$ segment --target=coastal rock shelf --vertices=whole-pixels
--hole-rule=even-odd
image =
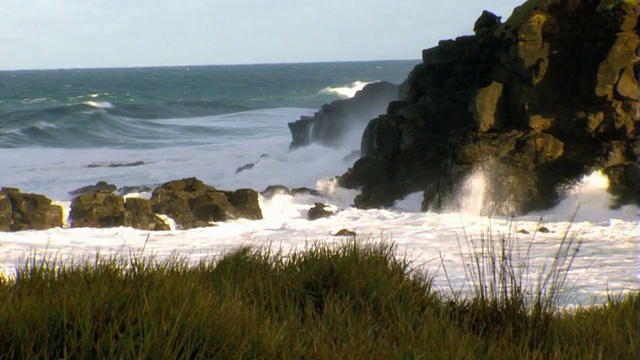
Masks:
[[[262,219],[262,212],[259,205],[257,191],[250,189],[240,189],[233,191],[219,190],[195,178],[186,178],[165,183],[154,190],[150,199],[136,198],[128,198],[115,194],[109,189],[100,189],[79,195],[73,199],[69,215],[70,227],[75,228],[89,227],[94,228],[104,228],[124,226],[142,230],[153,230],[158,231],[171,230],[161,215],[171,217],[179,229],[215,226],[215,222],[241,218],[255,220]],[[1,188],[0,193],[0,231],[43,230],[63,226],[63,211],[61,206],[51,204],[51,200],[41,194],[25,194],[14,188]]]
[[[519,214],[551,208],[562,195],[562,189],[586,173],[600,169],[610,178],[610,193],[616,196],[617,205],[639,202],[638,179],[638,5],[636,1],[614,1],[605,6],[596,1],[531,0],[516,8],[510,18],[504,23],[495,15],[485,11],[475,23],[475,35],[440,41],[438,46],[422,51],[422,62],[415,67],[401,87],[401,99],[390,103],[386,113],[370,121],[365,130],[362,141],[362,157],[339,179],[342,187],[363,189],[354,201],[358,208],[388,207],[407,194],[424,191],[423,210],[439,210],[455,201],[454,197],[474,173],[483,172],[486,211],[495,214]]]

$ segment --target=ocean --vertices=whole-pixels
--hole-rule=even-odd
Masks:
[[[358,241],[388,240],[396,243],[398,256],[406,256],[435,277],[435,285],[446,291],[469,291],[467,241],[509,236],[528,263],[528,279],[535,283],[539,270],[550,264],[564,236],[581,241],[579,252],[570,270],[563,293],[565,305],[599,303],[609,295],[638,289],[638,239],[640,235],[637,206],[609,209],[611,199],[606,192],[607,180],[601,173],[586,174],[580,183],[571,185],[566,198],[553,209],[514,218],[502,218],[480,213],[486,189],[481,171],[472,175],[459,195],[458,206],[442,213],[420,213],[421,193],[411,194],[388,209],[361,210],[350,207],[357,191],[337,188],[334,177],[343,174],[352,164],[349,155],[361,145],[355,140],[337,149],[313,145],[289,151],[291,139],[287,123],[312,114],[325,103],[352,96],[366,84],[377,81],[401,83],[418,61],[347,62],[110,69],[80,69],[0,71],[0,186],[48,196],[68,212],[73,190],[102,181],[117,185],[128,196],[150,197],[149,189],[171,180],[194,177],[218,188],[228,190],[250,187],[260,192],[270,185],[314,188],[326,193],[326,197],[281,195],[259,199],[265,219],[257,221],[239,220],[220,223],[216,227],[151,233],[127,228],[97,229],[57,229],[0,234],[0,272],[9,277],[27,257],[52,258],[69,263],[104,255],[129,255],[143,250],[161,260],[173,255],[185,256],[192,264],[247,245],[281,251],[303,250],[322,242],[339,243],[347,240],[332,235],[344,227],[359,234]],[[338,214],[312,222],[306,219],[306,211],[317,201],[329,204]],[[254,164],[249,170],[236,171],[246,164]],[[537,232],[542,225],[550,232]]]

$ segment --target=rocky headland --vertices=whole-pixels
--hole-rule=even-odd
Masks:
[[[633,1],[531,0],[518,7],[506,22],[486,10],[476,21],[473,35],[442,41],[435,47],[422,51],[422,62],[415,67],[401,87],[400,100],[389,102],[386,113],[371,120],[365,129],[362,140],[362,156],[340,179],[340,185],[349,188],[361,188],[362,192],[354,200],[356,206],[362,208],[387,207],[409,193],[424,191],[423,210],[438,210],[447,205],[472,173],[482,171],[486,185],[486,210],[495,214],[520,214],[553,206],[562,194],[562,188],[590,171],[602,169],[610,181],[610,190],[620,204],[639,203],[638,180],[638,3]]]
[[[313,143],[334,147],[342,145],[348,135],[356,131],[359,137],[369,120],[385,112],[389,102],[399,99],[399,86],[388,82],[381,81],[368,84],[351,98],[334,101],[324,105],[312,116],[303,116],[298,120],[288,124],[292,137],[290,148],[293,149]]]

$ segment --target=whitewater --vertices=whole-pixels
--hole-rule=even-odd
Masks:
[[[0,125],[0,185],[46,195],[69,212],[72,190],[104,180],[129,190],[126,195],[148,197],[153,187],[171,180],[193,177],[221,189],[252,188],[260,192],[270,185],[317,188],[324,196],[282,195],[259,199],[264,219],[256,221],[242,219],[218,223],[215,227],[161,232],[150,232],[127,228],[83,229],[60,228],[43,231],[0,233],[0,273],[10,277],[27,258],[50,259],[69,263],[94,259],[97,253],[103,256],[153,256],[160,261],[174,255],[183,256],[191,263],[213,259],[246,245],[270,251],[301,251],[322,243],[340,243],[352,239],[333,235],[341,229],[355,231],[360,242],[387,240],[397,244],[397,255],[406,257],[435,277],[434,285],[444,291],[469,289],[465,268],[467,240],[478,241],[483,238],[509,236],[523,253],[531,243],[528,265],[534,282],[536,270],[551,262],[562,239],[568,237],[581,241],[580,249],[569,273],[563,293],[566,305],[600,303],[609,295],[638,290],[638,240],[640,233],[638,208],[633,205],[611,210],[606,177],[597,171],[570,185],[562,202],[550,210],[512,218],[497,217],[482,212],[482,203],[488,201],[482,172],[476,172],[460,190],[448,211],[442,213],[420,212],[421,193],[411,194],[388,209],[359,210],[351,206],[357,191],[337,188],[334,177],[345,173],[354,160],[346,160],[359,144],[348,144],[341,148],[330,148],[314,145],[289,151],[291,137],[286,124],[318,111],[316,104],[351,96],[366,83],[381,80],[401,81],[400,76],[390,79],[377,72],[368,77],[359,74],[319,82],[309,89],[296,88],[298,83],[286,85],[281,79],[270,79],[270,88],[291,87],[286,99],[262,99],[259,88],[247,89],[246,100],[226,103],[225,108],[203,110],[203,106],[220,105],[219,99],[197,99],[197,106],[189,103],[189,116],[174,116],[175,108],[163,117],[149,111],[164,113],[150,95],[143,105],[148,106],[145,117],[133,104],[141,97],[122,84],[119,89],[83,88],[80,95],[64,94],[65,104],[53,104],[75,112],[62,114],[48,106],[55,102],[49,94],[32,94],[8,105],[5,97],[1,105],[12,108],[1,114],[5,124]],[[307,220],[307,211],[316,202],[326,203],[336,212],[335,216],[314,221]],[[399,63],[397,73],[407,73],[410,66]],[[322,79],[326,64],[318,68],[316,77]],[[249,170],[236,171],[245,164],[254,164]],[[27,117],[24,113],[39,110],[38,116]],[[239,99],[240,95],[233,97],[227,92],[224,99]],[[176,101],[177,107],[188,103]],[[538,231],[542,226],[550,231]]]

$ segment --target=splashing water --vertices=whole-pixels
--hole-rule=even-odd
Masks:
[[[327,87],[321,90],[321,93],[337,94],[339,96],[343,98],[349,98],[354,97],[357,92],[361,90],[370,83],[362,81],[356,81],[348,85],[333,87]]]

